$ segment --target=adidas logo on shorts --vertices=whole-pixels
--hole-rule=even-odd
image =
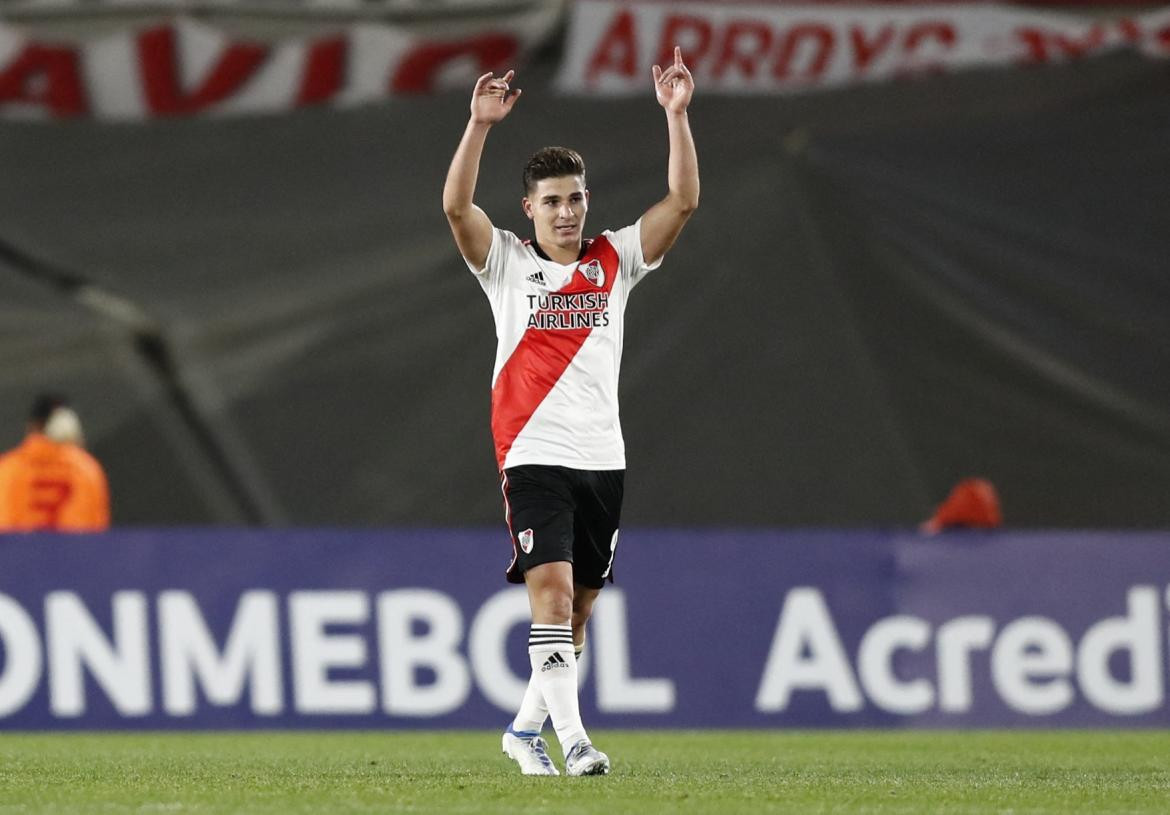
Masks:
[[[561,656],[559,652],[553,652],[548,658],[541,667],[541,671],[544,672],[554,668],[568,668],[569,666],[566,660]]]

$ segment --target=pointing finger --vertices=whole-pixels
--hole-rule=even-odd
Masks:
[[[674,61],[675,67],[681,67],[683,64],[681,49],[679,46],[675,46],[674,51]]]

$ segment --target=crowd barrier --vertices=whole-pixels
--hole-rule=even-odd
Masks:
[[[616,579],[597,604],[582,665],[582,715],[592,727],[1163,727],[1170,724],[1166,700],[1170,532],[956,532],[928,538],[909,531],[623,530],[614,569]],[[0,729],[400,728],[504,727],[522,694],[528,675],[526,594],[502,579],[512,551],[500,530],[392,530],[379,531],[132,530],[92,536],[0,535]]]

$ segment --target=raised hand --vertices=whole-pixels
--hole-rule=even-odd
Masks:
[[[685,112],[690,101],[694,90],[694,82],[691,74],[683,61],[680,48],[676,46],[674,50],[674,63],[665,70],[654,64],[652,68],[657,100],[668,112],[677,113]]]
[[[500,78],[493,78],[493,73],[489,72],[479,77],[474,88],[471,104],[471,116],[473,121],[490,124],[498,122],[508,115],[521,93],[521,89],[511,89],[509,84],[514,75],[514,71],[510,70]]]

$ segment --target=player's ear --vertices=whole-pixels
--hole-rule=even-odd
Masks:
[[[534,216],[533,205],[531,201],[525,196],[522,200],[522,209],[529,220],[532,220]]]

